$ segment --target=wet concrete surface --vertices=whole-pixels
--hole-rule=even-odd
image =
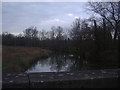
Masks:
[[[91,70],[75,72],[48,72],[32,73],[25,73],[3,74],[3,80],[2,84],[3,88],[67,88],[65,87],[70,88],[118,88],[119,86],[120,69],[108,69],[104,70]]]

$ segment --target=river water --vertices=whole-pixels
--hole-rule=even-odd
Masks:
[[[26,71],[27,73],[36,72],[63,72],[76,71],[85,70],[89,68],[89,65],[87,61],[83,60],[81,60],[80,56],[68,55],[53,55],[45,59],[41,59],[39,60]]]

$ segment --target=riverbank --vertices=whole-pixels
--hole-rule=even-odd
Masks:
[[[46,58],[49,57],[50,53],[51,55],[51,51],[49,50],[36,47],[19,47],[7,46],[3,46],[2,49],[2,69],[3,73],[7,73],[18,72],[23,72],[29,68],[33,63],[42,58]]]

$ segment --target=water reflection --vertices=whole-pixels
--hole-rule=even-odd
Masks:
[[[73,55],[54,55],[46,59],[42,59],[36,62],[31,68],[26,71],[27,72],[65,72],[72,71],[76,71],[84,69],[86,69],[85,63],[86,65],[85,61],[83,62],[84,61],[80,59],[80,55],[79,57],[73,57]]]

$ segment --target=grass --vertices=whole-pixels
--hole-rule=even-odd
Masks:
[[[5,73],[19,72],[23,72],[29,68],[33,63],[42,58],[46,58],[50,55],[51,51],[49,50],[39,48],[35,47],[19,47],[7,46],[3,46],[2,49],[2,72]]]

